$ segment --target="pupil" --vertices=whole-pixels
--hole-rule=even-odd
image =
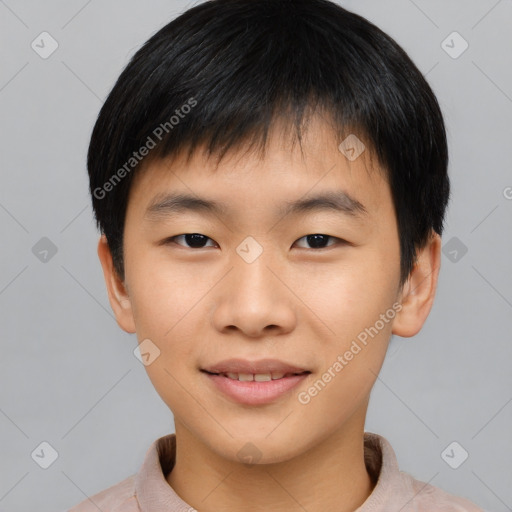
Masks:
[[[323,246],[322,239],[325,242],[327,238],[325,235],[317,234],[313,234],[315,235],[308,235],[307,238],[309,244],[313,247],[317,248]]]
[[[192,247],[199,248],[203,247],[205,242],[205,236],[200,234],[194,233],[193,234],[189,234],[185,235],[187,244]]]

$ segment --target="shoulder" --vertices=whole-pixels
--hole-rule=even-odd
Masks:
[[[475,504],[465,498],[451,494],[441,488],[416,479],[409,473],[400,470],[395,452],[387,439],[380,435],[365,431],[365,462],[368,470],[377,480],[375,488],[359,512],[371,512],[377,510],[400,510],[404,512],[486,512]]]
[[[98,512],[99,509],[103,512],[140,512],[135,493],[135,476],[130,476],[124,480],[86,499],[66,512]]]
[[[416,479],[411,475],[405,472],[400,471],[403,480],[409,484],[414,494],[410,504],[414,504],[418,512],[429,512],[433,510],[440,512],[486,512],[472,502],[465,498],[451,494],[440,488]]]

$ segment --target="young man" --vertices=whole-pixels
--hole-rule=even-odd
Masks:
[[[408,337],[419,332],[433,304],[440,263],[440,237],[449,194],[447,139],[440,107],[422,75],[398,44],[370,22],[326,0],[213,0],[193,7],[150,38],[124,70],[102,108],[93,132],[88,157],[91,194],[101,236],[98,249],[111,305],[121,329],[137,335],[149,378],[174,415],[176,433],[154,441],[138,474],[84,501],[72,511],[280,511],[336,512],[479,511],[475,504],[400,472],[393,449],[384,437],[363,431],[370,393],[383,363],[391,334]]]

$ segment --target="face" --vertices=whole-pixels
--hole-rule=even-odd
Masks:
[[[227,156],[217,167],[199,152],[186,164],[185,158],[154,162],[132,183],[124,233],[125,280],[118,292],[127,294],[115,311],[120,325],[146,344],[147,373],[160,396],[172,411],[175,419],[197,439],[225,458],[237,461],[241,447],[250,441],[257,447],[261,462],[284,461],[304,452],[352,423],[363,424],[369,395],[382,364],[400,308],[400,263],[397,225],[389,185],[380,169],[370,169],[365,151],[352,162],[338,148],[340,142],[320,119],[313,119],[303,142],[304,156],[275,133],[271,138],[265,157],[240,153]],[[240,402],[220,389],[215,381],[229,377],[213,377],[202,370],[232,357],[254,362],[269,357],[310,372],[296,379],[293,387],[273,398],[255,403]],[[172,201],[168,194],[187,194],[222,206],[215,210]],[[335,202],[310,201],[302,208],[283,210],[287,205],[331,194]]]

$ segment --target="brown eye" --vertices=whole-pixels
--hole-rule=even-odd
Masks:
[[[167,238],[167,242],[171,242],[176,243],[183,246],[183,244],[178,242],[179,238],[180,239],[184,240],[186,244],[184,247],[193,249],[204,248],[207,241],[210,240],[213,242],[213,240],[206,236],[198,233],[189,233],[187,234],[183,234],[174,236],[168,239]]]
[[[340,239],[329,235],[321,234],[310,234],[312,235],[307,235],[299,239],[297,242],[301,240],[306,240],[307,243],[311,245],[311,247],[307,247],[305,248],[320,249],[325,248],[335,244],[326,245],[329,239],[338,240],[344,242]]]

